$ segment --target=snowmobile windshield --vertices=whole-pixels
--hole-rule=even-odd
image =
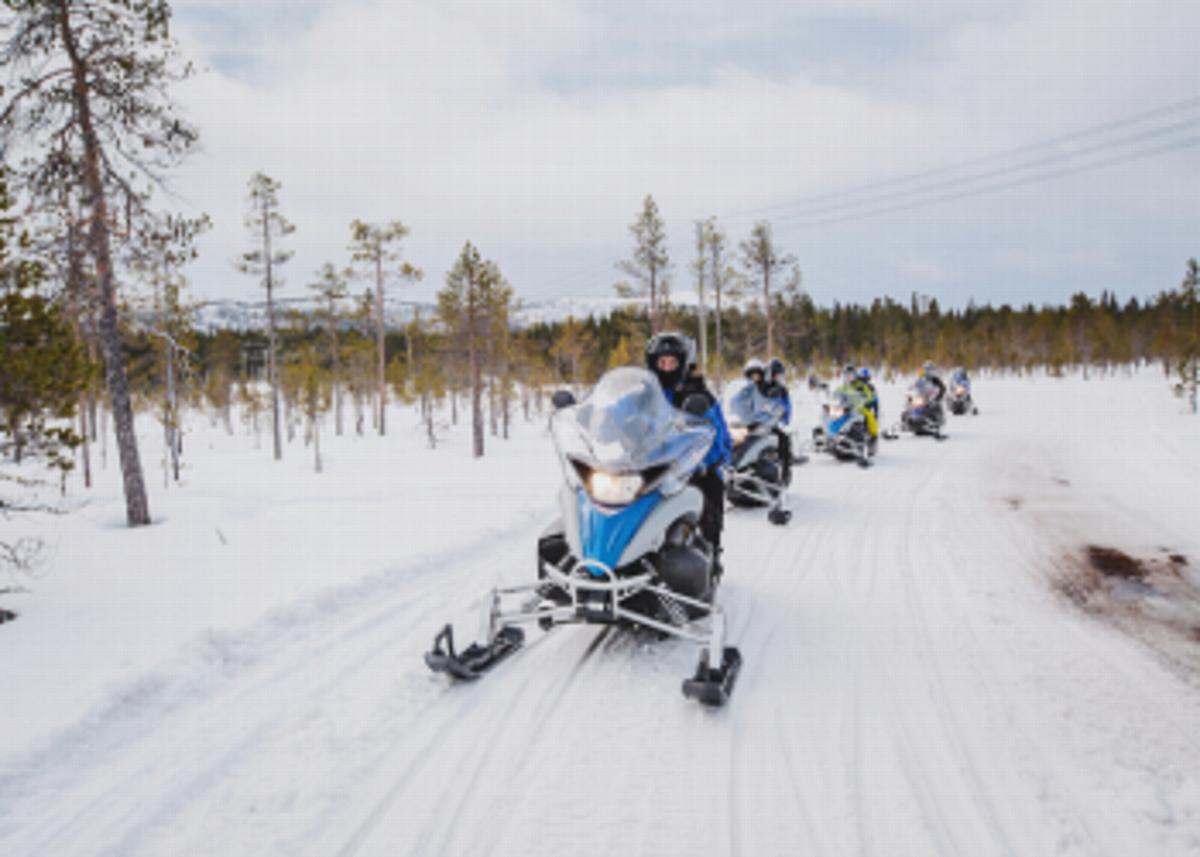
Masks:
[[[724,410],[727,423],[731,427],[748,427],[752,425],[766,424],[778,422],[783,417],[783,402],[763,395],[756,384],[748,380],[741,380],[731,385],[726,394]]]
[[[580,403],[557,412],[553,420],[553,433],[560,456],[603,471],[618,473],[640,472],[651,468],[668,467],[678,474],[690,474],[703,460],[714,439],[715,431],[706,419],[689,415],[668,403],[656,376],[642,368],[624,367],[607,372]]]
[[[838,407],[848,410],[852,410],[861,407],[865,402],[866,397],[863,392],[851,386],[844,386],[835,390],[832,396],[834,404]]]
[[[937,389],[933,382],[926,378],[922,377],[914,384],[912,389],[915,394],[921,397],[926,401],[930,401],[937,396]]]

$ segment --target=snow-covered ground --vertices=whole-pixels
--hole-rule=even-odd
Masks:
[[[523,582],[533,573],[534,539],[550,510],[560,475],[543,422],[523,425],[475,462],[459,429],[431,452],[409,411],[396,410],[389,438],[324,437],[326,473],[312,473],[310,453],[296,442],[279,464],[244,435],[229,437],[197,417],[187,438],[185,485],[162,490],[154,423],[142,426],[155,527],[125,530],[114,461],[72,515],[1,520],[6,533],[35,533],[51,545],[47,561],[25,594],[2,596],[19,619],[0,626],[0,855],[798,855],[1200,855],[1200,611],[1190,599],[1200,578],[1200,423],[1171,398],[1160,371],[1130,376],[977,380],[980,417],[951,418],[947,442],[907,437],[885,446],[869,471],[821,458],[796,471],[789,527],[771,527],[760,512],[730,513],[723,601],[746,664],[729,707],[710,712],[682,698],[679,682],[696,661],[692,647],[599,628],[559,628],[473,686],[453,686],[427,671],[420,655],[446,619],[471,629],[479,596],[496,581]],[[1086,565],[1087,544],[1120,549],[1156,570],[1143,580],[1104,580]],[[815,417],[815,397],[795,391],[801,424]],[[885,417],[896,417],[902,390],[884,388]]]

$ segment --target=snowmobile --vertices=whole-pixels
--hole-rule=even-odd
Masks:
[[[963,370],[959,369],[952,374],[950,387],[947,393],[948,410],[955,415],[964,415],[968,413],[978,415],[979,411],[973,400],[971,392],[971,386],[969,378]]]
[[[731,465],[726,474],[727,498],[732,505],[740,507],[769,507],[768,518],[772,523],[782,525],[790,520],[791,512],[782,508],[784,492],[790,481],[790,470],[784,466],[778,433],[784,414],[783,401],[765,396],[753,381],[741,380],[731,385],[726,395],[724,411],[733,444]]]
[[[844,386],[833,393],[830,401],[823,403],[820,416],[821,423],[813,429],[812,445],[814,450],[829,453],[840,461],[856,461],[861,468],[870,466],[874,453],[874,447],[867,429],[866,419],[862,411],[862,395]]]
[[[947,436],[941,431],[945,421],[945,413],[935,385],[926,378],[922,377],[908,390],[905,408],[901,416],[900,427],[918,436],[930,436],[943,441]]]
[[[722,706],[731,694],[743,660],[737,648],[725,645],[726,615],[714,601],[722,569],[699,527],[704,495],[688,480],[704,460],[714,438],[714,427],[702,417],[708,403],[694,396],[679,411],[666,401],[657,378],[646,369],[626,367],[609,371],[579,404],[566,390],[555,394],[552,433],[565,479],[558,496],[560,515],[545,530],[538,541],[536,581],[492,590],[483,603],[478,639],[462,652],[455,649],[452,625],[447,624],[424,657],[431,670],[462,680],[476,679],[521,648],[525,637],[521,624],[537,623],[545,632],[564,624],[636,626],[701,645],[696,672],[682,683],[683,695],[710,706]]]

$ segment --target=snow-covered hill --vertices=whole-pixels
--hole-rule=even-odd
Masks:
[[[952,418],[946,443],[907,437],[886,446],[870,471],[819,458],[796,472],[790,526],[776,529],[754,511],[729,514],[723,599],[746,664],[729,707],[709,712],[683,699],[678,685],[695,661],[690,647],[597,628],[558,628],[476,685],[452,686],[427,671],[420,656],[444,620],[472,629],[479,596],[491,585],[530,578],[534,544],[560,477],[542,421],[524,425],[477,462],[457,429],[433,452],[406,410],[395,412],[393,436],[323,438],[327,472],[317,475],[298,440],[278,465],[245,434],[232,437],[194,417],[186,443],[186,485],[153,491],[154,527],[126,531],[113,459],[94,493],[69,516],[2,522],[46,538],[53,552],[26,594],[0,595],[20,618],[0,627],[3,727],[0,731],[0,852],[4,855],[797,855],[1183,855],[1200,853],[1200,656],[1188,634],[1200,555],[1200,426],[1170,397],[1160,372],[1129,377],[977,380],[981,416]],[[1086,545],[1120,549],[1152,572],[1108,579],[1087,564]],[[161,432],[149,421],[140,426],[152,487]],[[818,403],[798,389],[795,406],[804,431]],[[901,389],[884,389],[885,418],[897,415]]]

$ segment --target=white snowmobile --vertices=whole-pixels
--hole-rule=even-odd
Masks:
[[[945,412],[935,384],[923,376],[917,380],[907,395],[905,408],[901,416],[900,428],[919,436],[931,436],[938,440],[945,440],[947,436],[942,432],[945,421]]]
[[[787,524],[792,513],[782,507],[783,496],[790,479],[790,469],[784,466],[777,432],[784,417],[784,406],[782,401],[764,396],[753,381],[741,380],[731,385],[726,395],[724,410],[733,446],[731,466],[726,473],[727,497],[732,505],[744,507],[769,507],[768,518],[774,524]]]
[[[704,501],[702,493],[687,481],[706,456],[714,436],[713,426],[700,416],[708,407],[704,401],[685,402],[685,410],[674,409],[666,400],[656,377],[645,369],[626,367],[609,371],[578,405],[566,391],[556,394],[552,431],[566,482],[559,494],[560,516],[543,532],[538,545],[538,580],[492,591],[483,604],[479,638],[461,653],[455,649],[452,625],[445,626],[424,658],[431,669],[459,679],[474,680],[520,648],[525,636],[520,624],[537,623],[544,631],[567,623],[638,626],[698,643],[702,648],[695,674],[683,682],[683,694],[711,707],[724,704],[732,692],[742,661],[738,648],[725,645],[725,615],[714,600],[721,569],[699,526]]]

